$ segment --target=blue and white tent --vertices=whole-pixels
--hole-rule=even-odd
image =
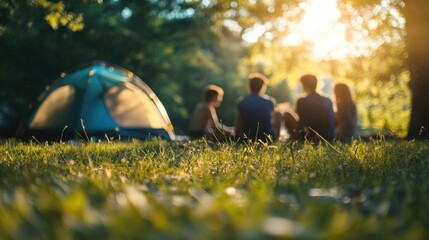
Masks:
[[[120,137],[144,139],[151,137],[159,137],[171,140],[175,138],[172,125],[164,107],[153,91],[139,78],[129,71],[103,63],[97,63],[90,66],[68,74],[62,74],[61,78],[54,82],[38,99],[31,116],[21,131],[21,137],[34,137],[40,140],[67,140],[78,136],[99,138],[112,137]]]

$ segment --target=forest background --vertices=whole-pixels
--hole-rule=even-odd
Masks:
[[[334,82],[347,82],[351,87],[358,106],[360,130],[382,131],[400,136],[406,136],[410,116],[411,94],[408,85],[410,78],[405,40],[406,32],[406,22],[403,14],[404,2],[397,0],[367,1],[325,0],[323,4],[334,4],[332,9],[310,7],[320,1],[272,0],[200,0],[86,0],[64,1],[30,0],[0,0],[0,121],[3,136],[11,136],[28,115],[30,105],[45,88],[62,73],[96,60],[103,60],[130,70],[145,81],[156,93],[166,108],[178,134],[184,134],[192,109],[201,99],[201,89],[208,84],[217,84],[225,90],[224,101],[218,111],[219,116],[225,124],[232,125],[236,114],[235,102],[238,97],[247,94],[247,75],[254,71],[262,72],[270,78],[268,94],[276,98],[278,102],[289,102],[293,106],[296,97],[301,93],[298,80],[301,74],[312,73],[320,78],[320,91],[331,96]],[[300,28],[312,10],[321,25],[310,29],[311,37],[307,38]],[[323,19],[331,19],[337,28],[323,27]],[[344,40],[340,46],[337,37]],[[341,35],[329,35],[332,31]],[[327,35],[334,39],[322,39]]]

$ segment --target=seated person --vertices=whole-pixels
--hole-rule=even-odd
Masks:
[[[274,126],[276,133],[276,135],[280,137],[281,123],[283,122],[285,127],[287,130],[289,135],[289,139],[292,140],[299,140],[300,138],[300,131],[298,119],[299,119],[297,115],[291,108],[289,104],[290,103],[281,103],[276,106],[276,107],[274,115]]]
[[[249,84],[250,94],[244,97],[240,97],[237,101],[238,114],[236,122],[236,136],[241,139],[253,140],[254,141],[258,140],[267,141],[274,140],[277,138],[274,127],[273,122],[274,107],[276,103],[275,99],[265,94],[268,80],[265,76],[259,73],[253,73],[249,75]]]
[[[296,103],[296,111],[299,117],[299,127],[307,139],[312,140],[319,140],[318,134],[326,140],[331,141],[334,137],[334,130],[335,122],[332,102],[329,98],[322,96],[316,92],[317,83],[317,79],[314,75],[308,74],[301,77],[300,80],[306,95],[298,99]],[[319,134],[314,133],[314,131],[318,133]]]
[[[356,106],[354,102],[349,88],[346,84],[342,83],[337,83],[334,88],[335,100],[337,107],[337,111],[335,115],[335,139],[347,139],[349,140],[355,136],[357,124],[357,113]]]
[[[224,91],[219,87],[215,85],[209,85],[204,88],[203,93],[203,101],[197,104],[193,112],[188,128],[188,133],[191,138],[198,138],[206,136],[210,138],[220,139],[219,138],[227,136],[234,135],[234,128],[226,126],[219,122],[216,112],[215,108],[219,107],[223,99]]]

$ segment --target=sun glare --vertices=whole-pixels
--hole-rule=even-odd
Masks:
[[[338,59],[343,58],[351,52],[348,47],[346,39],[346,26],[338,21],[342,15],[337,7],[337,0],[308,0],[300,3],[299,7],[305,12],[300,22],[296,23],[290,23],[286,24],[290,31],[284,39],[283,43],[289,46],[298,45],[305,42],[311,43],[313,47],[313,56],[317,59]],[[264,34],[266,29],[264,25],[257,25],[254,27],[247,30],[243,36],[243,38],[246,42],[255,43]],[[234,25],[227,22],[225,23],[230,29],[235,29]],[[284,21],[280,19],[277,24],[285,25]]]
[[[337,7],[337,3],[336,0],[310,0],[300,4],[300,6],[304,11],[304,15],[300,23],[296,25],[290,26],[291,30],[289,35],[284,39],[284,43],[288,45],[296,45],[305,42],[310,42],[313,46],[313,54],[316,59],[336,59],[345,57],[348,53],[345,32],[346,28],[345,25],[338,22],[341,14]]]
[[[337,4],[337,0],[304,0],[299,4],[299,8],[303,11],[303,15],[299,21],[288,20],[287,17],[278,19],[273,22],[255,24],[252,28],[246,29],[242,37],[244,41],[251,43],[255,43],[263,37],[267,42],[273,39],[273,31],[278,31],[279,35],[284,34],[281,41],[284,46],[289,47],[298,47],[303,44],[311,47],[312,55],[315,60],[343,59],[349,56],[368,56],[372,50],[376,49],[385,42],[401,42],[403,33],[405,26],[405,20],[398,11],[392,5],[393,0],[382,0],[380,4],[375,7],[369,16],[376,15],[383,21],[389,16],[388,24],[397,30],[389,35],[384,35],[376,39],[369,38],[369,32],[384,23],[373,19],[367,20],[366,27],[363,24],[365,20],[363,16],[359,16],[347,23],[342,23],[341,18],[341,13]],[[234,31],[238,32],[243,30],[237,22],[231,21],[224,21],[225,26]],[[295,16],[297,12],[293,9],[290,16]]]

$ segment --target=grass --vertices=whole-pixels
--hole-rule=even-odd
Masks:
[[[429,143],[425,142],[379,140],[370,142],[356,141],[349,143],[335,143],[331,146],[308,143],[276,143],[272,145],[195,142],[181,143],[154,140],[146,141],[64,144],[59,143],[48,145],[31,142],[3,141],[0,145],[0,239],[262,239],[387,239],[427,239],[429,235],[429,180]]]

